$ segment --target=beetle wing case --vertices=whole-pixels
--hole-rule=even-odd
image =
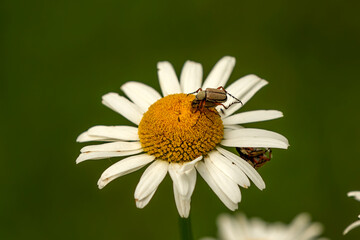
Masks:
[[[206,100],[210,102],[212,102],[221,103],[226,102],[227,98],[227,93],[220,89],[208,88],[207,88],[205,92],[206,92]]]

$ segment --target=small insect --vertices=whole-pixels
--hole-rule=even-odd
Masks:
[[[221,86],[217,88],[207,88],[203,91],[200,87],[197,91],[189,94],[192,94],[197,93],[195,98],[192,102],[192,107],[197,109],[195,110],[199,111],[197,110],[203,111],[204,108],[214,108],[217,106],[222,106],[226,109],[227,109],[232,105],[236,103],[240,103],[242,104],[241,100],[238,99],[229,93]],[[230,106],[225,106],[224,104],[227,100],[227,94],[236,100],[229,105]],[[223,109],[220,110],[223,112]]]
[[[239,153],[240,157],[249,163],[256,169],[260,168],[262,166],[267,162],[271,160],[271,156],[272,152],[270,148],[260,148],[240,147],[242,148],[236,147],[237,152]]]

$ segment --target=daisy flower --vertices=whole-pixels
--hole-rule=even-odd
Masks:
[[[236,216],[231,216],[227,214],[220,215],[217,222],[219,239],[224,240],[296,240],[324,240],[326,239],[317,237],[323,232],[321,224],[317,223],[311,223],[310,218],[307,214],[304,213],[299,215],[288,225],[281,223],[267,223],[258,218],[247,219],[245,215],[241,214],[237,214]],[[200,240],[216,240],[213,238],[203,238]]]
[[[184,64],[179,80],[170,62],[159,62],[157,66],[160,85],[163,97],[154,89],[144,84],[137,82],[128,82],[122,85],[121,89],[129,99],[114,93],[109,93],[103,96],[102,103],[131,121],[136,126],[95,126],[80,135],[77,142],[99,141],[107,143],[83,147],[76,161],[78,163],[88,160],[95,160],[113,157],[127,157],[117,162],[104,171],[98,182],[98,188],[102,188],[115,179],[150,164],[144,172],[135,190],[135,200],[137,208],[142,208],[147,205],[155,193],[158,187],[168,172],[173,182],[173,189],[177,208],[180,216],[185,218],[189,216],[191,196],[194,190],[197,176],[196,171],[200,174],[223,203],[231,210],[235,210],[241,199],[240,186],[246,188],[250,186],[250,180],[261,190],[265,188],[265,183],[256,170],[248,163],[229,151],[220,146],[231,147],[257,147],[286,149],[288,145],[287,139],[281,135],[272,131],[250,128],[243,128],[240,124],[269,120],[279,118],[283,116],[281,112],[273,110],[260,110],[233,114],[238,110],[260,89],[269,83],[255,75],[248,75],[239,79],[226,88],[227,92],[241,100],[243,104],[234,104],[227,109],[220,110],[221,106],[214,108],[205,108],[200,111],[191,105],[196,96],[190,93],[200,88],[216,88],[226,85],[235,63],[234,57],[225,56],[218,61],[202,84],[202,67],[199,63],[188,61]],[[224,105],[228,106],[235,100],[229,96]]]
[[[353,229],[359,226],[360,226],[360,220],[356,220],[358,221],[356,221],[348,226],[344,231],[343,233],[344,235],[346,234]],[[360,201],[360,191],[351,191],[353,192],[348,192],[348,197],[353,197],[357,200]],[[360,219],[360,215],[357,217]]]

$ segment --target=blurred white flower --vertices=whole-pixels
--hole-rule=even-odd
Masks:
[[[351,224],[345,229],[343,233],[344,235],[346,234],[353,229],[359,226],[360,226],[360,220],[356,220],[358,221],[356,221]],[[351,191],[353,192],[348,192],[348,197],[353,197],[357,200],[360,201],[360,191]],[[360,219],[360,215],[357,217]]]
[[[80,135],[76,141],[81,142],[96,141],[109,142],[104,144],[87,146],[81,149],[81,153],[76,162],[126,156],[130,156],[114,164],[104,171],[99,180],[98,185],[100,189],[116,178],[135,171],[151,163],[149,167],[145,170],[135,191],[136,206],[141,209],[147,205],[155,193],[168,171],[172,179],[176,205],[181,217],[189,217],[191,196],[195,187],[197,170],[224,204],[231,210],[236,210],[241,199],[240,186],[246,188],[250,186],[250,179],[261,190],[265,188],[265,183],[256,170],[248,163],[236,155],[219,146],[238,147],[288,148],[288,142],[286,138],[277,133],[265,130],[249,128],[244,128],[238,124],[270,120],[284,116],[281,112],[274,110],[259,110],[233,114],[242,107],[242,104],[234,104],[220,113],[214,108],[207,108],[197,111],[192,104],[196,96],[183,93],[191,93],[201,88],[217,88],[226,84],[235,64],[235,58],[227,56],[219,60],[202,85],[202,65],[188,60],[184,65],[179,80],[170,62],[158,62],[158,75],[163,97],[154,89],[144,84],[137,82],[129,82],[120,87],[130,100],[116,93],[109,93],[103,96],[103,104],[125,117],[137,126],[95,126]],[[225,89],[232,95],[241,100],[244,105],[259,89],[269,83],[255,75],[248,75],[239,79]],[[229,96],[224,106],[228,106],[235,100]]]
[[[258,218],[247,219],[245,215],[239,214],[233,216],[226,214],[220,215],[217,222],[219,239],[222,240],[325,240],[325,238],[317,238],[323,231],[321,223],[312,223],[308,214],[303,213],[297,216],[289,225],[277,222],[278,223],[268,223]],[[203,238],[200,240],[216,240],[213,238]]]

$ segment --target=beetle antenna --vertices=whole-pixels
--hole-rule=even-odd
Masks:
[[[202,88],[199,88],[199,89],[193,92],[189,93],[186,94],[188,95],[198,93],[200,91],[202,91]]]

